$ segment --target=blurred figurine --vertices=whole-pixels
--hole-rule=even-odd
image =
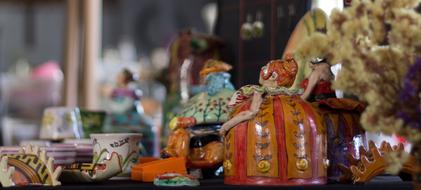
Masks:
[[[181,31],[170,44],[169,51],[170,59],[168,68],[164,71],[160,81],[166,86],[168,94],[163,105],[163,113],[167,113],[163,117],[163,122],[166,126],[174,116],[180,114],[183,108],[179,106],[181,102],[185,103],[194,95],[201,92],[203,89],[202,83],[199,72],[203,67],[206,61],[210,59],[219,59],[220,52],[224,42],[219,37],[201,33],[193,32],[190,30]],[[167,128],[163,128],[164,136],[167,136],[169,132]]]
[[[137,102],[140,100],[141,92],[138,90],[132,88],[128,85],[132,82],[134,82],[133,73],[127,69],[123,69],[117,76],[116,81],[116,87],[112,91],[110,95],[111,101],[109,105],[110,107],[110,111],[114,113],[125,113],[129,112],[135,115],[143,112],[143,107]],[[115,122],[121,123],[124,122],[129,122],[130,117],[119,117],[121,118],[116,118]]]
[[[191,63],[188,67],[188,71],[185,77],[187,78],[190,88],[200,84],[200,79],[199,72],[203,67],[208,59],[218,59],[220,50],[223,45],[223,43],[221,39],[217,37],[199,33],[192,32],[191,30],[187,30],[179,33],[178,37],[171,43],[170,50],[171,51],[170,60],[169,71],[167,77],[169,88],[169,93],[175,93],[180,89],[179,82],[181,77],[180,73],[182,66],[185,62],[185,60],[192,58]]]
[[[188,157],[189,153],[190,134],[187,130],[187,128],[193,126],[196,122],[197,121],[193,118],[178,118],[172,120],[169,125],[170,129],[173,131],[169,137],[168,139],[168,143],[166,147],[162,153],[162,157]]]
[[[358,148],[366,143],[364,131],[360,125],[359,120],[361,112],[364,110],[365,106],[363,103],[352,99],[344,98],[337,98],[335,92],[332,88],[332,81],[334,80],[334,76],[331,70],[331,66],[326,58],[313,58],[310,66],[312,70],[307,78],[301,82],[301,86],[304,90],[304,92],[301,96],[302,99],[312,103],[313,106],[318,109],[327,128],[328,137],[328,158],[331,164],[328,170],[329,179],[338,180],[340,173],[339,165],[348,166],[349,164],[345,153],[349,153],[354,156],[358,156]]]
[[[108,108],[110,113],[107,119],[108,127],[105,131],[108,132],[137,132],[143,134],[142,143],[144,147],[143,154],[150,155],[153,153],[154,141],[155,136],[156,136],[152,130],[153,124],[152,120],[144,114],[144,110],[140,102],[141,91],[132,87],[131,87],[130,83],[135,81],[132,72],[127,69],[124,69],[118,74],[116,87],[112,90],[108,103]]]
[[[302,99],[307,100],[311,102],[318,100],[330,98],[336,98],[335,91],[331,87],[332,84],[331,81],[334,80],[334,76],[330,69],[330,64],[323,58],[316,58],[311,61],[311,66],[310,66],[312,70],[309,77],[302,81],[301,86],[304,90],[304,92],[301,96]]]
[[[297,64],[293,58],[289,56],[287,56],[286,60],[274,60],[270,62],[266,65],[261,68],[259,80],[260,86],[254,85],[247,85],[243,87],[235,93],[230,102],[230,106],[234,106],[250,100],[250,104],[249,108],[237,113],[234,117],[230,118],[227,122],[224,123],[220,131],[221,135],[223,135],[233,127],[242,122],[254,118],[259,111],[265,95],[278,95],[282,94],[289,95],[296,95],[300,91],[294,90],[290,90],[286,87],[289,87],[293,84],[298,67]]]
[[[157,69],[155,65],[156,63],[149,64],[141,62],[140,70],[139,75],[139,80],[136,85],[142,92],[142,97],[140,101],[142,106],[144,110],[144,114],[150,118],[153,122],[153,126],[152,130],[158,135],[154,139],[153,157],[159,157],[160,152],[161,148],[162,129],[163,111],[163,103],[166,99],[166,95],[167,95],[165,86],[159,82],[154,79],[157,75]]]
[[[205,91],[198,94],[189,99],[187,103],[183,106],[183,111],[179,116],[172,119],[170,123],[170,127],[173,131],[170,135],[167,146],[162,152],[162,157],[175,157],[184,156],[188,157],[188,166],[191,168],[215,168],[221,165],[223,158],[223,146],[218,133],[221,123],[225,122],[228,118],[228,102],[234,91],[234,88],[230,81],[230,75],[227,71],[231,70],[231,66],[223,62],[215,60],[208,60],[203,68],[200,72],[200,76],[205,83]]]
[[[195,117],[198,124],[208,123],[221,123],[227,120],[228,116],[227,111],[227,104],[229,100],[235,89],[229,80],[231,76],[227,71],[231,70],[231,66],[221,61],[213,60],[211,59],[206,62],[204,68],[200,71],[200,75],[205,84],[204,91],[192,97],[188,101],[184,106],[181,116],[186,117]]]

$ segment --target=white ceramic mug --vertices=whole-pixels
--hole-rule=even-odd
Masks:
[[[40,139],[55,140],[60,140],[70,138],[81,138],[83,135],[82,127],[82,123],[79,110],[78,108],[60,107],[49,107],[44,110],[40,134]]]
[[[93,163],[104,163],[104,161],[111,158],[112,153],[117,153],[120,158],[120,164],[122,172],[119,177],[130,177],[131,167],[137,162],[139,155],[139,145],[142,135],[139,133],[105,133],[103,134],[91,134],[90,136],[93,142]]]

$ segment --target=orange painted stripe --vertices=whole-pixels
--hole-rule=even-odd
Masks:
[[[301,105],[303,109],[308,115],[308,120],[310,127],[311,132],[310,139],[310,144],[312,144],[311,157],[311,163],[313,168],[312,171],[312,176],[313,178],[318,177],[319,170],[318,163],[319,163],[317,159],[318,153],[318,148],[315,137],[317,137],[316,113],[314,111],[313,107],[311,107],[309,103],[305,102],[305,101],[300,99],[296,101]],[[322,127],[321,124],[320,127]]]
[[[279,96],[275,96],[273,99],[273,110],[276,133],[276,138],[278,145],[278,168],[279,178],[282,180],[287,180],[287,160],[285,140],[285,135],[284,116],[283,107],[280,100]]]

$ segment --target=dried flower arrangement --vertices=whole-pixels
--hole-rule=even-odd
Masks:
[[[342,11],[334,10],[327,25],[327,34],[316,33],[302,43],[296,55],[305,60],[322,56],[327,57],[331,63],[342,63],[342,69],[339,73],[333,87],[358,96],[363,101],[369,103],[361,118],[361,122],[364,128],[369,131],[390,134],[397,133],[407,138],[410,142],[417,143],[421,141],[420,114],[421,105],[420,101],[421,65],[420,60],[415,64],[415,57],[421,55],[421,15],[416,12],[415,7],[420,4],[421,0],[354,0],[351,6]]]

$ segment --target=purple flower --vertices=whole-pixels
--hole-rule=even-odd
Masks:
[[[403,87],[400,93],[398,98],[399,108],[397,111],[396,116],[403,120],[405,126],[417,130],[421,130],[421,102],[420,98],[421,88],[421,57],[418,57],[413,65],[409,68],[407,73],[404,79]]]

